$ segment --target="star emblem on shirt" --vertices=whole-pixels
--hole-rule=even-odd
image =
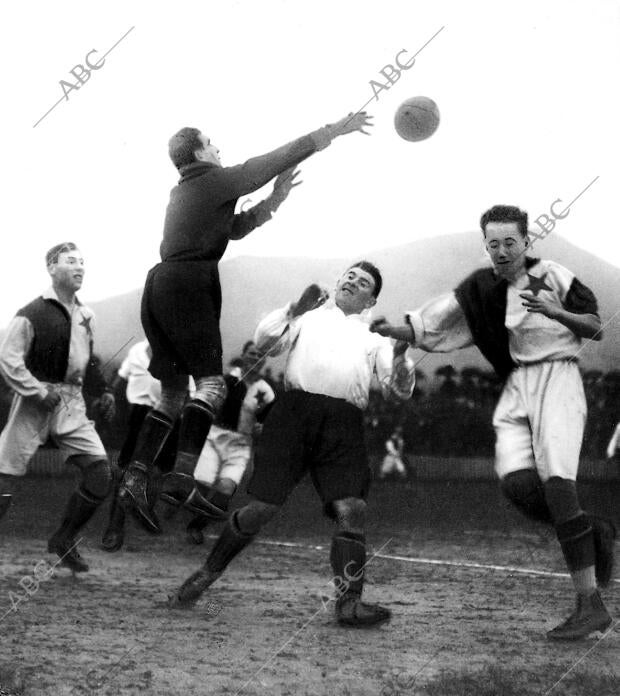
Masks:
[[[84,327],[89,337],[93,337],[93,332],[91,327],[91,323],[92,317],[87,317],[82,315],[82,320],[79,325]]]
[[[541,277],[537,277],[529,273],[527,273],[529,280],[529,285],[524,289],[531,291],[534,296],[538,296],[538,293],[543,290],[552,291],[553,289],[547,285],[545,281],[547,274],[548,273],[544,273]]]
[[[263,406],[265,403],[266,392],[261,390],[258,390],[255,396],[257,405],[259,407]]]

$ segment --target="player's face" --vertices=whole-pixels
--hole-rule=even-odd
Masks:
[[[339,280],[336,287],[335,298],[336,305],[346,314],[358,314],[371,307],[376,303],[376,299],[373,294],[375,287],[375,283],[373,277],[367,272],[357,267],[353,267],[347,271]]]
[[[204,146],[195,152],[196,159],[200,161],[213,163],[221,167],[221,162],[219,154],[219,150],[216,146],[212,144],[209,138],[203,134],[199,134],[199,138]]]
[[[58,288],[71,292],[75,292],[81,288],[85,271],[83,256],[78,249],[59,254],[58,260],[55,264],[51,264],[48,268],[54,287]]]
[[[259,362],[261,355],[255,344],[251,344],[241,356],[243,364],[242,369],[244,374],[247,373],[254,372],[260,369],[261,364]]]
[[[490,222],[486,224],[485,235],[485,244],[494,266],[499,276],[503,278],[513,278],[525,267],[525,252],[529,241],[522,235],[516,222]]]

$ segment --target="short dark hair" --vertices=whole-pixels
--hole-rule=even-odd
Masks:
[[[242,350],[242,354],[245,354],[249,347],[256,345],[254,344],[256,343],[252,340],[248,340],[243,346]]]
[[[203,147],[203,144],[199,137],[202,133],[199,129],[191,127],[184,127],[171,137],[168,144],[169,156],[178,170],[183,166],[196,162],[195,152]]]
[[[528,214],[515,206],[499,205],[495,205],[484,213],[480,220],[480,225],[484,236],[486,236],[486,225],[490,222],[513,222],[517,223],[521,235],[526,238],[528,237]]]
[[[76,250],[77,246],[72,242],[65,242],[56,245],[48,250],[45,256],[46,266],[53,264],[58,262],[59,255],[67,252]]]
[[[351,264],[347,270],[354,268],[358,268],[370,274],[374,281],[373,297],[377,298],[382,288],[383,281],[382,276],[378,268],[372,263],[366,260],[361,260],[352,264]]]

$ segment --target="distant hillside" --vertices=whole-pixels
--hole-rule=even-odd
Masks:
[[[302,289],[311,282],[320,282],[332,288],[336,276],[350,263],[359,257],[353,253],[349,259],[268,258],[242,257],[231,259],[220,264],[224,300],[222,322],[223,341],[226,359],[233,357],[252,334],[257,323],[268,311],[296,298]],[[384,314],[398,321],[405,310],[415,308],[432,297],[449,290],[470,272],[484,263],[480,232],[469,232],[416,241],[409,244],[368,254],[367,258],[378,264],[384,274],[384,287],[374,314]],[[610,319],[620,306],[620,269],[574,246],[558,236],[552,234],[541,242],[537,242],[532,255],[553,259],[571,269],[585,283],[591,287],[598,297],[603,321]],[[139,318],[141,289],[91,304],[97,314],[98,338],[97,347],[104,360],[110,360],[128,340],[130,344],[143,337]],[[620,314],[606,327],[603,341],[587,346],[582,353],[582,363],[585,367],[606,370],[619,368]],[[417,351],[417,360],[424,356],[421,369],[429,375],[440,365],[450,362],[459,369],[465,365],[488,366],[474,348],[447,355],[428,355]],[[123,349],[117,359],[125,354]]]

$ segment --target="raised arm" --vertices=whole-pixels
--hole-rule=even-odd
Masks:
[[[277,211],[282,202],[287,198],[292,188],[302,183],[294,181],[300,172],[293,167],[280,174],[276,179],[272,194],[267,198],[251,208],[235,215],[230,239],[234,240],[238,240],[244,237],[253,230],[271,219],[273,213]]]
[[[405,313],[405,325],[395,326],[383,319],[378,320],[371,325],[371,330],[381,335],[407,341],[411,344],[428,352],[447,352],[473,345],[473,339],[464,314],[453,291],[429,301],[418,310]]]
[[[285,171],[297,165],[311,155],[325,148],[337,137],[355,132],[368,133],[363,129],[371,125],[367,112],[361,112],[347,116],[333,124],[328,125],[265,154],[251,159],[240,165],[224,168],[218,173],[218,177],[230,198],[235,199],[257,190],[268,183],[272,179]]]
[[[258,325],[254,337],[254,341],[259,351],[264,354],[268,353],[273,356],[278,355],[290,348],[300,329],[300,320],[303,314],[319,307],[328,299],[328,293],[318,285],[312,284],[305,289],[297,302],[292,302],[281,308],[270,313]]]

